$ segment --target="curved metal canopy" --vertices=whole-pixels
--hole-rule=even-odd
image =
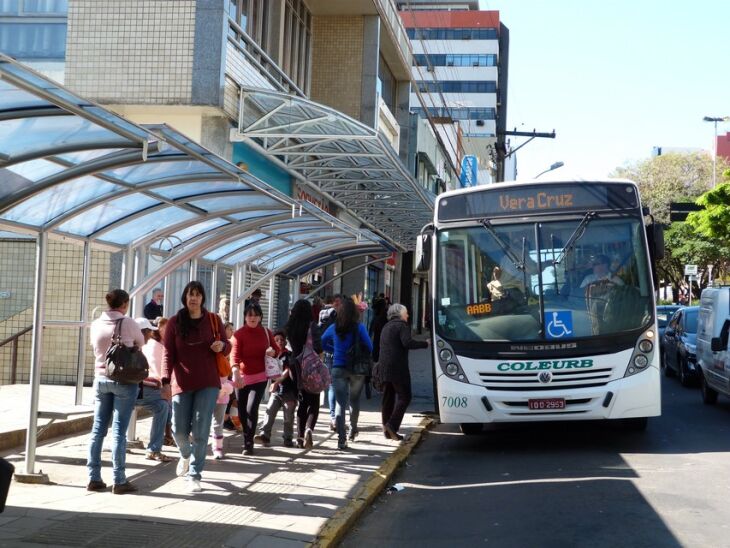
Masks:
[[[199,258],[221,264],[249,263],[268,273],[298,274],[315,259],[326,263],[340,254],[390,253],[394,248],[370,230],[354,228],[306,202],[295,201],[165,125],[140,126],[86,100],[7,57],[0,54],[0,229],[38,233],[44,231],[119,248],[153,249],[167,257],[156,277],[188,259]]]
[[[300,97],[263,89],[244,88],[241,93],[238,131],[232,136],[278,159],[281,165],[307,184],[315,186],[318,192],[351,211],[370,226],[401,247],[411,249],[421,228],[432,220],[435,196],[423,187],[407,172],[390,143],[377,131],[331,108]]]

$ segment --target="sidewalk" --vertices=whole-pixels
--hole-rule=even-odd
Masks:
[[[5,512],[0,515],[0,546],[160,546],[252,546],[300,546],[317,541],[318,533],[335,513],[350,504],[375,472],[399,447],[399,443],[384,439],[380,426],[379,398],[376,393],[371,400],[364,400],[359,422],[360,435],[345,451],[338,451],[336,434],[329,432],[329,411],[322,406],[313,450],[285,448],[281,445],[281,419],[276,423],[270,449],[257,446],[254,457],[241,456],[242,435],[226,432],[226,460],[218,461],[208,458],[202,481],[204,492],[193,495],[185,493],[185,480],[175,476],[176,462],[166,463],[145,460],[143,448],[127,450],[127,475],[141,491],[136,494],[87,493],[86,457],[88,432],[42,443],[37,449],[36,471],[42,469],[50,478],[52,485],[12,484]],[[408,413],[401,432],[406,434],[422,429],[423,416]],[[109,451],[102,453],[104,480],[111,485],[111,465]],[[138,420],[137,436],[146,441],[152,419]],[[22,454],[5,452],[4,456],[20,470],[24,467]],[[168,455],[178,457],[175,448],[164,447]],[[28,412],[16,407],[15,414]]]

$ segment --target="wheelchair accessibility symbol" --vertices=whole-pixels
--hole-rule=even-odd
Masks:
[[[552,311],[548,312],[545,312],[545,326],[547,338],[552,339],[567,338],[572,337],[573,333],[572,316],[571,311]]]

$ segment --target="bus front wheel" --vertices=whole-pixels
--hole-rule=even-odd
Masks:
[[[465,435],[476,435],[480,434],[483,430],[483,425],[479,423],[461,423],[460,428],[461,432]]]

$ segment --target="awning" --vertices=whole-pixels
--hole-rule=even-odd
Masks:
[[[156,251],[166,257],[163,267],[154,273],[157,280],[188,259],[202,259],[221,264],[251,263],[265,273],[301,273],[302,265],[316,261],[335,261],[343,253],[359,254],[388,253],[395,248],[370,230],[354,228],[310,204],[293,200],[165,125],[140,126],[82,98],[7,57],[0,54],[0,230],[31,233],[47,232],[121,249],[136,248]],[[146,280],[145,287],[136,287],[134,292],[146,290],[155,280]]]
[[[232,136],[278,159],[279,163],[302,181],[364,221],[368,226],[404,249],[413,249],[420,228],[432,221],[435,196],[423,187],[409,174],[385,137],[375,130],[333,109],[299,97],[267,90],[244,88],[241,92],[238,129]]]

